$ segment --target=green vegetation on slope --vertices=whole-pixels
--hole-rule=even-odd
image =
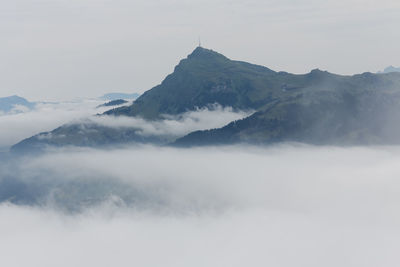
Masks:
[[[172,74],[168,75],[164,81],[159,85],[146,92],[133,103],[133,105],[116,109],[106,112],[106,114],[135,116],[139,116],[149,119],[157,119],[162,114],[178,114],[189,110],[193,110],[197,107],[203,107],[211,104],[218,103],[224,106],[231,106],[237,109],[245,109],[256,108],[264,104],[264,100],[271,97],[273,93],[270,89],[276,73],[268,68],[237,61],[233,61],[220,54],[210,50],[198,47],[185,59],[181,61]]]

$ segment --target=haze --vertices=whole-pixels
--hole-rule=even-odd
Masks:
[[[267,70],[239,63],[230,74],[232,64],[209,50],[199,49],[167,87],[158,87],[162,93],[148,94],[132,106],[104,113],[117,106],[104,107],[100,95],[113,92],[142,93],[160,83],[198,44],[199,35],[203,46],[222,53],[230,58],[266,66],[277,71],[304,73],[316,68],[347,75],[369,71],[376,72],[390,65],[400,66],[400,15],[400,2],[392,0],[265,0],[208,0],[200,1],[178,0],[3,0],[0,6],[0,96],[18,95],[37,102],[5,109],[0,114],[0,245],[1,265],[9,267],[31,266],[50,267],[56,266],[231,267],[240,266],[373,267],[399,266],[400,228],[400,146],[379,146],[370,144],[388,144],[399,123],[391,123],[398,113],[400,74],[359,75],[355,81],[316,71],[300,79],[286,74],[273,75]],[[369,143],[365,146],[319,146],[286,142],[261,144],[259,140],[310,140],[306,139],[284,139],[287,133],[296,133],[297,129],[308,138],[317,129],[315,141],[326,133],[347,137],[384,137],[386,142]],[[177,139],[198,130],[218,129],[228,124],[227,131],[217,137],[216,146],[178,147]],[[235,134],[250,142],[219,145]],[[209,67],[215,64],[224,72],[210,75]],[[382,94],[374,94],[375,84],[383,85]],[[271,91],[261,91],[264,82],[271,86]],[[156,107],[146,114],[141,107]],[[195,76],[196,69],[207,74]],[[214,138],[213,131],[204,131]]]
[[[302,73],[319,68],[342,74],[353,74],[368,71],[375,72],[391,65],[400,65],[398,49],[400,45],[400,35],[398,28],[400,21],[400,2],[392,0],[375,0],[323,1],[307,0],[261,1],[257,0],[247,1],[226,0],[214,1],[193,1],[177,0],[171,1],[79,0],[4,0],[1,6],[0,23],[0,69],[2,74],[0,96],[16,94],[35,100],[71,99],[77,97],[98,96],[108,92],[142,92],[161,82],[166,75],[172,72],[174,66],[196,47],[200,35],[204,46],[220,52],[231,58],[267,66],[275,70]]]

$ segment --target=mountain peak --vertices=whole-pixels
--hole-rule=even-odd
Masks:
[[[223,55],[210,49],[207,49],[200,46],[199,46],[194,49],[194,51],[187,57],[190,59],[204,59],[217,58],[221,58],[228,59]]]
[[[392,66],[390,66],[386,68],[385,68],[383,72],[385,73],[400,72],[400,68],[395,67],[391,65]]]

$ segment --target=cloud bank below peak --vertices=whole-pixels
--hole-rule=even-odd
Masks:
[[[10,197],[0,205],[0,248],[3,253],[2,262],[9,266],[37,265],[44,266],[107,266],[111,265],[128,266],[205,266],[277,265],[282,266],[305,265],[313,267],[322,266],[374,266],[397,264],[399,232],[397,225],[400,220],[398,209],[400,183],[398,184],[400,151],[398,147],[358,147],[348,148],[320,147],[286,144],[267,148],[238,146],[211,148],[181,149],[145,146],[111,150],[83,149],[64,149],[34,157],[0,162],[0,195],[15,190],[16,186],[25,190],[24,195],[40,201],[29,203],[18,202],[18,196]],[[12,176],[16,178],[17,184],[7,184]],[[78,213],[69,213],[71,207],[77,207]]]
[[[87,120],[84,120],[83,123],[93,123],[102,126],[113,128],[137,128],[140,135],[147,136],[166,136],[179,137],[194,131],[217,128],[221,127],[233,121],[245,118],[251,115],[254,111],[236,111],[230,107],[223,107],[217,104],[202,108],[198,108],[193,111],[189,111],[176,115],[163,115],[161,120],[149,121],[138,117],[116,116],[102,116],[92,117]]]

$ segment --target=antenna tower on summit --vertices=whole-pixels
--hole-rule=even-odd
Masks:
[[[199,36],[199,43],[198,47],[201,47],[201,40]]]

